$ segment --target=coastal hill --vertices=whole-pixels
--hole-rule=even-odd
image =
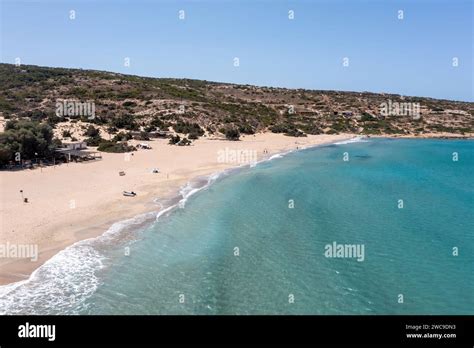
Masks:
[[[118,152],[130,150],[126,147],[115,148],[116,142],[136,137],[146,140],[151,132],[165,132],[169,136],[181,136],[169,142],[182,144],[182,139],[192,140],[202,136],[238,139],[239,135],[267,131],[293,136],[304,136],[308,134],[329,134],[348,133],[378,135],[422,136],[426,134],[449,134],[459,136],[472,136],[474,125],[474,103],[368,92],[350,92],[262,87],[186,79],[152,78],[91,70],[55,68],[21,65],[0,64],[0,118],[2,131],[9,120],[26,120],[49,124],[54,130],[54,137],[60,141],[88,139],[91,146],[98,146],[105,138],[110,142],[101,148]],[[93,117],[89,114],[58,114],[58,103],[93,103]],[[0,140],[0,146],[7,141],[3,136]],[[18,129],[23,127],[21,123],[11,127]]]

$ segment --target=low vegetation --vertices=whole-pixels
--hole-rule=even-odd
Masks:
[[[25,159],[51,155],[54,148],[62,139],[72,140],[80,134],[68,128],[57,128],[65,122],[72,124],[79,122],[86,125],[81,134],[89,146],[98,146],[99,151],[123,152],[131,149],[126,142],[131,139],[148,141],[154,132],[167,134],[171,132],[170,144],[185,145],[201,137],[215,137],[237,140],[243,135],[266,131],[297,137],[313,134],[336,134],[344,132],[367,134],[422,134],[426,132],[438,133],[447,132],[461,135],[472,134],[474,127],[474,103],[385,94],[276,88],[210,82],[187,79],[150,78],[98,71],[0,64],[0,119],[8,120],[4,132],[0,134],[0,164],[10,163],[18,152]],[[83,114],[61,118],[55,114],[58,99],[94,103],[96,114],[92,117]],[[418,103],[421,111],[419,117],[382,116],[381,104],[389,102]],[[110,134],[111,140],[104,140],[101,136],[101,131]],[[53,133],[59,139],[54,141]]]
[[[98,151],[108,152],[115,153],[122,153],[127,152],[136,151],[136,148],[127,144],[127,142],[118,142],[110,141],[104,140],[106,141],[101,142],[98,147]]]

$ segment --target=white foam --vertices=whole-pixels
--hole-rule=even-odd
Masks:
[[[128,226],[132,224],[139,224],[150,218],[150,212],[114,224],[103,234],[95,238],[80,241],[66,248],[55,255],[32,273],[28,279],[0,287],[0,315],[17,314],[76,314],[80,309],[84,309],[84,301],[96,291],[100,282],[96,273],[105,267],[106,256],[100,251],[102,247],[110,243]]]
[[[279,153],[274,155],[273,155],[268,158],[269,162],[270,161],[274,159],[281,158],[283,157],[283,154]]]
[[[176,208],[184,209],[187,201],[193,195],[207,188],[212,184],[220,177],[225,174],[229,172],[229,170],[219,172],[215,173],[207,177],[207,183],[200,187],[195,187],[189,182],[181,188],[179,192],[182,198],[178,202],[178,203],[170,206],[165,209],[159,211],[156,217],[156,221],[158,221],[160,217],[164,215],[168,216],[170,212]]]
[[[160,210],[156,216],[156,221],[158,221],[161,216],[169,212],[174,209],[177,205],[178,204],[174,205],[173,205],[166,208],[167,209]]]
[[[265,162],[270,161],[277,159],[282,158],[287,155],[291,153],[299,150],[303,150],[305,148],[301,148],[297,149],[293,149],[278,153],[274,154],[269,157],[257,162],[257,164]]]
[[[61,251],[32,273],[29,279],[19,282],[0,287],[0,314],[52,314],[65,313],[74,314],[77,307],[97,289],[99,282],[95,272],[103,268],[104,256],[90,244],[90,239],[76,244]]]
[[[369,142],[366,137],[359,136],[346,140],[338,142],[335,142],[334,145],[341,145],[353,143],[368,142]]]

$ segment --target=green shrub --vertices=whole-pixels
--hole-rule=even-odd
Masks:
[[[148,132],[141,131],[138,135],[134,136],[134,139],[139,140],[150,140],[150,138]]]
[[[131,133],[129,132],[118,132],[112,139],[112,141],[116,142],[121,141],[127,141],[133,138]]]
[[[374,116],[373,118],[370,114],[364,112],[361,117],[361,121],[366,122],[364,121],[369,121],[374,120]]]
[[[295,125],[286,123],[284,124],[278,124],[270,127],[270,130],[274,133],[284,133],[284,135],[288,136],[299,137],[303,137],[307,136],[306,134],[297,129]]]
[[[112,126],[117,128],[120,129],[133,130],[137,130],[140,128],[139,127],[135,120],[133,116],[129,114],[122,114],[112,119],[111,124]]]
[[[178,135],[174,136],[171,136],[169,142],[170,145],[174,145],[180,142],[181,140],[180,136]]]
[[[226,129],[224,134],[225,134],[226,139],[235,141],[239,140],[240,136],[240,133],[238,129],[231,127],[230,127]]]
[[[295,128],[291,128],[285,133],[283,134],[287,136],[298,137],[306,137],[307,135],[299,130]]]
[[[127,107],[135,107],[138,105],[134,102],[130,101],[126,101],[122,103],[122,106]]]
[[[85,141],[86,141],[87,146],[99,146],[102,142],[106,141],[98,135],[95,135],[97,136],[87,138]]]
[[[114,153],[122,153],[127,152],[134,151],[137,149],[135,148],[136,147],[130,146],[125,142],[118,142],[110,141],[104,140],[106,141],[101,142],[97,150],[100,151]]]
[[[156,130],[156,127],[152,125],[149,125],[144,127],[144,131],[148,133],[153,132]]]
[[[199,124],[180,121],[178,121],[174,126],[173,124],[173,129],[178,133],[188,134],[193,133],[197,135],[197,136],[201,136],[205,134],[204,130],[198,125]]]
[[[184,138],[176,145],[181,146],[187,146],[191,144],[191,141],[186,138]]]
[[[248,124],[241,124],[243,125],[239,125],[239,132],[243,134],[255,134],[253,127]]]
[[[101,136],[100,135],[100,130],[91,125],[89,125],[87,129],[84,133],[84,136],[93,137]]]

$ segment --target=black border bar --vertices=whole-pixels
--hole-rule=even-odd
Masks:
[[[365,344],[376,344],[428,346],[441,345],[474,347],[474,316],[388,316],[381,316],[0,316],[0,348],[19,346],[53,346],[75,344],[87,344],[114,345],[123,344],[135,346],[149,343],[168,344],[285,344],[289,345],[302,344],[356,345]],[[28,323],[32,325],[55,325],[55,339],[52,343],[46,338],[22,338],[18,336],[19,326]],[[407,338],[407,334],[454,334],[456,338]]]

